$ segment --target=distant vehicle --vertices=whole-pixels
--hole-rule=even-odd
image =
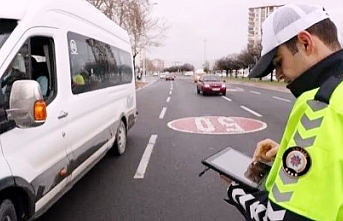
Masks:
[[[159,76],[160,79],[165,79],[166,75],[167,74],[161,73]]]
[[[218,71],[214,73],[216,74],[214,75],[217,75],[221,77],[225,77],[226,75],[224,72]]]
[[[197,94],[198,94],[202,93],[205,97],[206,94],[221,94],[225,96],[226,94],[226,87],[225,82],[223,82],[219,76],[215,75],[204,75],[200,77],[196,87],[197,87]]]
[[[184,73],[184,76],[193,76],[194,74],[194,72],[192,71],[188,71]]]
[[[168,81],[170,80],[174,81],[175,77],[175,75],[170,73],[168,74],[167,74],[165,78],[167,82]]]
[[[158,76],[158,72],[154,72],[153,75],[154,76]]]

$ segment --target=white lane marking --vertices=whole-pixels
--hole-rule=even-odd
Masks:
[[[250,91],[250,93],[257,94],[261,95],[260,94],[262,93],[255,91]]]
[[[243,88],[235,87],[227,87],[227,89],[225,90],[232,92],[241,92],[245,90]]]
[[[154,134],[150,137],[149,141],[148,145],[147,145],[145,150],[142,156],[141,160],[134,176],[134,179],[143,179],[146,171],[146,169],[148,165],[152,152],[157,139],[158,135]]]
[[[168,108],[164,107],[163,108],[159,116],[160,119],[163,119],[167,109]]]
[[[244,106],[241,106],[241,108],[245,110],[258,117],[262,117],[262,115]]]
[[[229,98],[225,96],[223,96],[221,97],[230,102],[233,101]]]
[[[166,101],[167,103],[171,101],[169,100],[172,98],[168,97]]]
[[[272,98],[283,101],[288,102],[292,102],[290,100],[282,98],[275,96],[272,97]]]
[[[172,91],[170,91],[169,94],[170,96],[172,93]]]

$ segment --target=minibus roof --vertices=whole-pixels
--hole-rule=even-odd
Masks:
[[[1,4],[0,11],[0,18],[12,19],[19,20],[23,19],[23,18],[25,15],[26,10],[30,1],[14,0],[8,1],[4,0],[0,0],[0,6]]]
[[[13,19],[21,21],[26,20],[32,20],[37,19],[37,14],[39,17],[39,13],[53,11],[71,16],[80,18],[113,34],[119,37],[128,42],[127,33],[126,31],[117,25],[92,5],[85,0],[0,0],[0,18]],[[44,20],[49,18],[39,18],[40,20]]]

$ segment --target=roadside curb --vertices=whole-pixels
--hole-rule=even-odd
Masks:
[[[152,81],[144,81],[146,82],[140,81],[136,81],[135,83],[136,87],[136,91],[138,91],[144,88],[157,81],[156,79]]]
[[[135,82],[136,88],[136,90],[139,90],[146,86],[148,83],[147,82],[143,82],[137,81]]]

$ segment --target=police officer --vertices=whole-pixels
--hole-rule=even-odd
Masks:
[[[271,14],[265,21],[262,28],[262,47],[261,58],[251,72],[248,77],[257,78],[265,76],[275,69],[277,78],[282,79],[288,83],[287,87],[297,99],[290,114],[280,145],[269,139],[258,142],[253,160],[273,161],[272,167],[265,184],[265,191],[248,191],[238,184],[226,178],[226,182],[230,183],[228,190],[228,202],[236,206],[247,220],[315,220],[326,221],[343,220],[343,86],[342,82],[343,66],[343,52],[338,40],[336,27],[322,7],[316,5],[301,3],[296,3],[282,6]]]

